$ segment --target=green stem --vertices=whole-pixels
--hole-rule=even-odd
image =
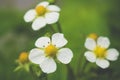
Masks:
[[[79,77],[83,75],[84,75],[84,70],[86,69],[88,62],[87,60],[84,60],[84,63],[83,63],[81,68],[78,74]]]
[[[39,78],[39,80],[48,80],[47,75],[46,73],[42,73]]]
[[[61,33],[62,33],[62,29],[60,23],[59,22],[55,23],[57,24],[58,31]]]
[[[81,53],[79,59],[78,60],[77,73],[78,77],[80,75],[82,68],[84,64],[85,58],[84,60],[84,56],[83,58],[84,54],[81,54],[84,53],[84,49]]]
[[[47,74],[46,74],[42,72],[40,76],[38,76],[35,72],[34,68],[31,66],[30,65],[30,70],[32,77],[33,75],[33,80],[49,80],[47,78]]]
[[[52,25],[49,25],[52,32],[55,33],[56,32]]]
[[[77,74],[75,74],[79,77],[81,75],[81,71],[84,65],[84,63],[86,59],[84,58],[84,54],[82,54],[86,51],[84,47],[81,51],[80,55],[78,59]],[[82,42],[83,46],[84,45],[84,41],[86,40],[83,40],[87,37],[86,36],[85,34],[80,34],[80,38],[83,39]],[[82,48],[81,46],[80,48]]]
[[[67,66],[68,75],[67,76],[67,80],[76,80],[74,73],[70,65],[69,64],[65,65]]]
[[[32,67],[31,65],[30,67],[30,72],[34,80],[37,80],[38,77],[37,76],[34,72],[33,68]]]
[[[88,63],[86,60],[85,61],[82,67],[81,72],[82,73],[83,73]]]
[[[81,71],[80,72],[81,68],[80,70],[81,64],[82,58],[83,58],[82,54],[81,54],[78,60],[77,72],[78,77],[79,75]]]

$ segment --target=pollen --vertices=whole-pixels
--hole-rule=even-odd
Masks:
[[[19,57],[19,62],[24,63],[28,62],[28,53],[26,52],[22,52]]]
[[[43,6],[37,6],[35,9],[38,15],[40,16],[45,14],[46,10],[47,9]]]
[[[46,56],[49,56],[54,57],[55,56],[58,50],[59,49],[55,48],[57,47],[51,44],[49,45],[45,48],[45,52]]]
[[[106,55],[106,48],[103,48],[99,46],[97,46],[94,50],[94,52],[98,58],[104,58]]]
[[[91,33],[91,35],[90,33],[88,37],[93,39],[96,40],[97,38],[97,34],[93,33]]]

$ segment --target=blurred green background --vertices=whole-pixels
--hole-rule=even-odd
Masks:
[[[71,63],[70,64],[73,69],[74,73],[77,73],[77,70],[79,70],[78,65],[81,69],[82,60],[85,58],[79,59],[84,53],[86,49],[84,47],[84,42],[87,35],[91,33],[96,33],[99,35],[103,36],[107,36],[109,37],[111,42],[111,46],[110,47],[116,48],[120,53],[120,0],[58,0],[57,4],[61,7],[61,11],[60,22],[62,26],[63,32],[65,36],[69,42],[67,46],[68,47],[72,49],[74,53],[74,57]],[[15,69],[17,65],[15,62],[19,55],[22,51],[28,51],[35,47],[34,44],[37,38],[38,38],[44,34],[46,30],[46,28],[44,28],[38,31],[33,31],[31,27],[31,23],[25,23],[23,19],[23,17],[26,11],[34,7],[41,0],[1,0],[0,3],[0,80],[34,80],[30,74],[22,70],[21,70],[17,72],[12,71]],[[78,78],[78,80],[120,80],[120,58],[118,58],[118,60],[114,62],[111,62],[111,64],[109,68],[105,70],[103,70],[95,66],[95,64],[89,63],[85,70],[85,72],[84,77]],[[66,66],[62,64],[57,64],[57,70],[55,73],[47,75],[49,76],[48,80],[67,80],[67,73]],[[91,66],[96,68],[94,69],[89,69]]]

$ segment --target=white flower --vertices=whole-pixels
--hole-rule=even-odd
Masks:
[[[109,47],[110,43],[109,39],[106,37],[101,37],[103,36],[99,37],[96,39],[96,40],[92,38],[88,37],[85,42],[85,47],[90,51],[85,52],[84,56],[85,56],[88,61],[92,62],[96,62],[96,64],[100,67],[104,69],[109,67],[110,64],[108,60],[113,61],[117,60],[118,56],[119,56],[119,52],[115,49],[114,48],[108,49],[107,48]]]
[[[64,64],[68,64],[71,60],[73,56],[73,55],[72,51],[68,48],[60,48],[66,45],[67,44],[67,40],[65,39],[63,34],[59,33],[56,33],[52,35],[51,39],[48,37],[41,37],[38,39],[37,40],[35,43],[36,47],[37,47],[39,48],[35,48],[30,51],[29,58],[30,61],[36,64],[39,64],[40,67],[44,73],[50,73],[55,72],[57,67],[56,66],[56,62],[55,64],[54,58],[57,58],[60,62]]]
[[[45,24],[52,24],[57,22],[59,18],[59,14],[60,8],[58,6],[54,5],[48,5],[50,4],[46,1],[39,3],[36,7],[35,9],[30,9],[29,12],[28,10],[24,16],[24,20],[27,22],[32,22],[33,21],[32,25],[32,29],[34,30],[38,30],[44,27],[45,26],[47,25]]]

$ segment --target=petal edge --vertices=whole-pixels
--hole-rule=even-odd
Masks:
[[[63,48],[59,50],[57,54],[57,58],[61,63],[66,64],[70,63],[73,57],[73,52],[68,48]]]

